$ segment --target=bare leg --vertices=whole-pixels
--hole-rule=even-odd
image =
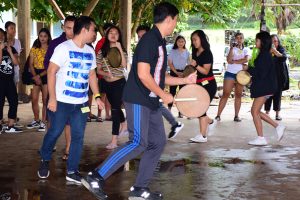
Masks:
[[[39,95],[41,88],[42,87],[34,85],[32,91],[32,111],[33,109],[34,119],[35,121],[39,121],[39,102],[38,104],[39,99]]]
[[[69,154],[69,152],[71,141],[71,129],[70,125],[66,125],[65,128],[65,136],[66,142],[65,153],[68,154]]]
[[[46,122],[46,118],[47,102],[48,90],[47,85],[43,85],[42,88],[42,100],[43,104],[42,111],[42,121],[45,122]]]
[[[218,108],[217,116],[220,116],[223,110],[224,109],[228,99],[234,86],[234,80],[226,79],[225,79],[223,83],[223,94],[220,100]]]
[[[244,86],[241,85],[237,83],[235,85],[235,101],[234,105],[235,109],[235,116],[238,116],[239,114],[240,109],[242,100],[241,101],[242,97],[242,94]]]
[[[251,112],[258,136],[264,137],[263,136],[262,124],[261,117],[261,109],[266,100],[265,97],[257,97],[259,98],[255,98],[252,105]]]

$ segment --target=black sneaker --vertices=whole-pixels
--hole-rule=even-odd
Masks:
[[[19,133],[23,132],[21,129],[17,128],[14,126],[9,126],[4,130],[6,134],[7,133]]]
[[[77,172],[71,174],[67,174],[66,176],[66,180],[70,182],[76,183],[77,184],[81,184],[81,180],[82,178],[81,174],[77,171]]]
[[[162,200],[163,198],[162,194],[158,193],[154,193],[149,190],[149,188],[141,188],[132,186],[130,189],[129,196],[128,200]]]
[[[39,178],[40,178],[44,179],[48,177],[50,173],[49,168],[49,161],[45,161],[41,160],[40,165],[40,169],[39,167],[38,174]]]
[[[176,136],[179,132],[184,126],[184,124],[180,122],[177,122],[177,124],[171,127],[171,131],[168,136],[169,139],[175,138]]]
[[[108,197],[103,190],[104,185],[104,181],[103,177],[100,176],[97,171],[92,171],[91,173],[90,171],[86,177],[81,179],[81,183],[91,192],[95,195],[97,199],[103,200],[104,199],[108,199]]]

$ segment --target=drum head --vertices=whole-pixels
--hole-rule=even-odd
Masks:
[[[113,47],[109,49],[107,56],[108,61],[110,65],[114,68],[116,68],[120,67],[122,58],[121,55],[121,54],[118,48],[117,47]]]
[[[248,85],[251,81],[251,76],[247,71],[243,70],[242,70],[238,72],[236,78],[238,83],[245,86],[246,85]]]
[[[210,98],[208,93],[203,87],[196,84],[190,84],[185,86],[179,90],[176,96],[176,99],[185,98],[195,98],[198,100],[194,101],[178,101],[177,100],[176,105],[179,111],[180,112],[187,117],[192,117],[190,118],[198,117],[202,116],[208,109],[210,104]]]
[[[183,73],[183,77],[187,77],[188,76],[196,71],[195,67],[191,65],[187,65],[184,70]]]

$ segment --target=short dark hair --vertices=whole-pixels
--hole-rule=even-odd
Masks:
[[[0,30],[0,34],[1,32],[4,36],[4,42],[8,41],[7,40],[7,35],[6,31],[4,31],[1,27]]]
[[[79,35],[82,29],[84,28],[88,30],[89,30],[90,26],[92,23],[96,24],[93,18],[92,18],[88,16],[81,16],[75,20],[73,31],[74,35]]]
[[[173,48],[174,49],[178,49],[177,41],[180,39],[183,39],[185,42],[186,44],[186,41],[184,37],[180,35],[178,36],[177,37],[174,43]],[[186,48],[185,44],[183,48],[186,49]]]
[[[150,30],[150,27],[146,25],[141,25],[137,27],[136,33],[138,34],[139,31],[144,30],[147,32]]]
[[[259,39],[261,42],[260,52],[264,51],[268,51],[269,52],[271,48],[272,44],[272,39],[269,33],[265,31],[263,31],[256,34],[256,39]]]
[[[106,23],[103,25],[103,29],[104,31],[113,26],[115,25],[111,23]]]
[[[171,16],[173,20],[179,13],[179,10],[172,4],[167,2],[163,2],[158,4],[154,7],[153,15],[154,17],[154,23],[158,23],[162,22],[169,16]]]
[[[69,16],[68,16],[64,19],[64,23],[69,21],[70,22],[75,22],[76,18],[75,16],[71,15]]]
[[[9,26],[14,25],[12,26],[16,26],[16,24],[14,22],[8,21],[5,23],[5,29],[7,30]]]

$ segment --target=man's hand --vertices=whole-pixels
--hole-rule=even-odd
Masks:
[[[56,112],[57,108],[57,103],[56,99],[50,98],[48,104],[48,109],[53,112]]]
[[[196,83],[197,77],[197,71],[195,71],[195,72],[184,78],[183,77],[183,81],[186,83],[184,84],[192,84]]]
[[[96,102],[98,106],[99,109],[102,110],[103,110],[105,106],[104,103],[99,99],[101,98],[96,98]]]
[[[164,104],[168,104],[173,102],[174,100],[173,96],[169,93],[165,92],[164,91],[163,95],[160,96],[160,97],[162,100]]]

